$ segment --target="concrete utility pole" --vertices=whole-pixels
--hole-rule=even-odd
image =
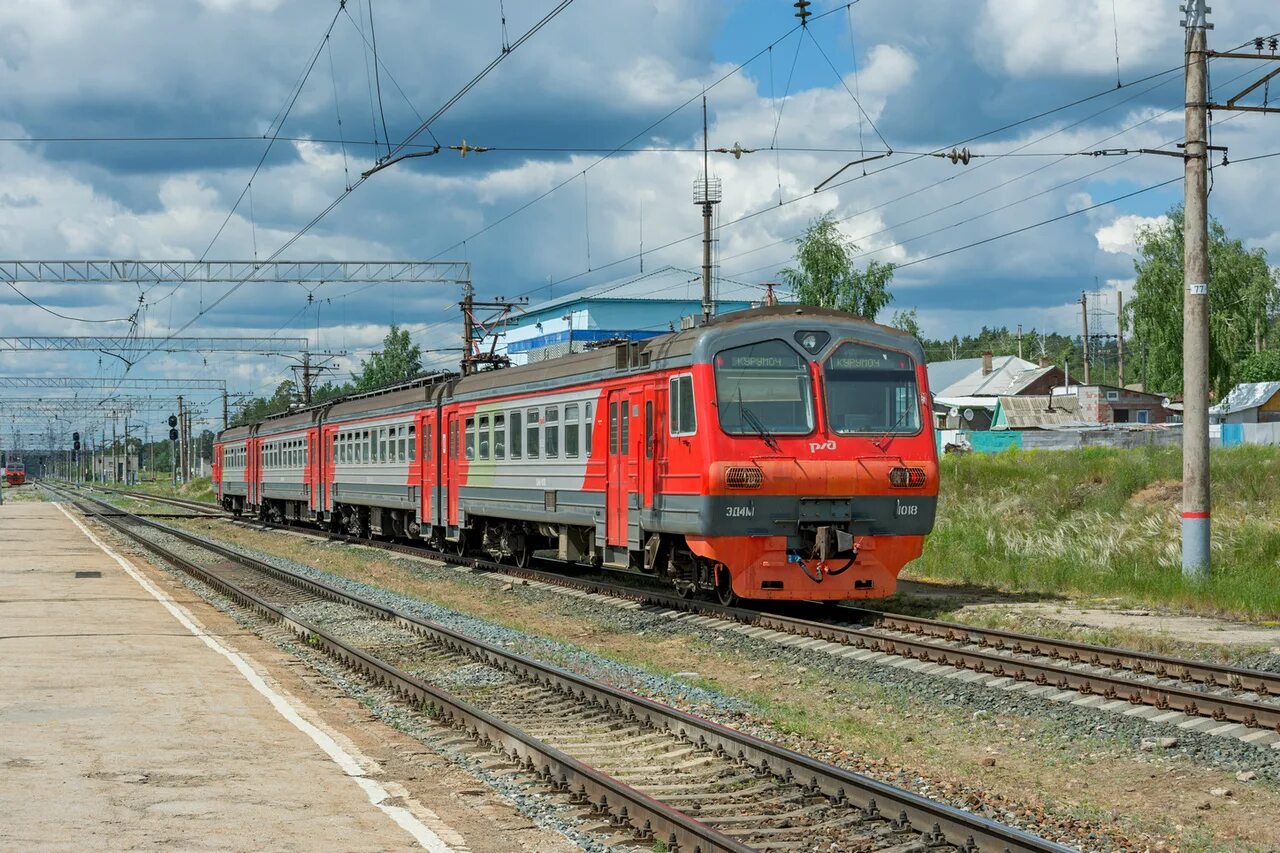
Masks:
[[[463,356],[461,364],[461,371],[464,376],[471,372],[474,343],[474,322],[473,318],[474,306],[474,288],[468,283],[463,286],[463,297],[460,305],[463,317]]]
[[[184,475],[185,467],[183,463],[184,453],[183,428],[185,413],[182,394],[177,396],[178,409],[178,437],[175,443],[175,457],[174,461],[175,475],[175,484],[187,482]]]
[[[1082,309],[1083,332],[1082,336],[1083,354],[1083,365],[1084,383],[1086,386],[1091,384],[1090,379],[1090,361],[1087,292],[1082,291],[1080,302]]]
[[[311,368],[310,353],[305,350],[303,354],[302,375],[302,396],[304,405],[310,405],[312,401],[311,376]]]
[[[1023,360],[1023,335],[1022,324],[1018,324],[1017,329],[1017,338],[1018,356],[1019,360]]]
[[[1118,372],[1117,383],[1121,388],[1125,387],[1125,323],[1122,292],[1117,286],[1117,338]]]
[[[1182,569],[1184,577],[1197,581],[1207,579],[1210,566],[1210,487],[1208,417],[1208,374],[1209,328],[1208,287],[1209,279],[1207,189],[1207,11],[1206,0],[1186,0],[1186,10],[1184,196],[1184,339],[1183,343],[1184,385],[1182,547]]]

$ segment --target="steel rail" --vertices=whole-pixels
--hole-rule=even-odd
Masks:
[[[88,486],[92,490],[107,494],[115,494],[129,497],[138,501],[146,501],[166,504],[202,513],[205,516],[218,518],[229,517],[229,513],[217,506],[206,502],[152,494],[147,492],[135,491],[97,486]]]
[[[488,571],[634,600],[641,603],[695,613],[912,659],[965,668],[973,671],[1117,700],[1242,724],[1250,728],[1268,728],[1280,733],[1280,705],[1173,686],[1136,682],[1116,674],[1082,672],[1067,665],[1018,659],[979,650],[956,649],[922,641],[885,636],[872,630],[834,622],[825,622],[761,610],[686,599],[675,594],[502,564],[492,560],[440,552],[418,546],[380,542],[299,526],[270,524],[251,519],[244,522],[301,532],[338,541],[380,548]],[[1070,662],[1093,662],[1083,654],[1096,652],[1104,662],[1108,655],[1154,661],[1164,659],[1168,678],[1200,673],[1204,684],[1240,690],[1277,695],[1280,691],[1269,683],[1279,683],[1265,673],[1144,653],[1002,632],[1011,644],[1016,637],[1023,642],[1022,652],[1029,654],[1036,643],[1043,647],[1061,646]],[[979,633],[988,630],[955,626],[955,630]],[[1071,658],[1068,647],[1075,645],[1080,661]],[[1119,668],[1139,672],[1140,663]]]
[[[548,745],[476,707],[337,638],[312,623],[294,616],[213,572],[138,533],[115,514],[90,513],[108,526],[247,608],[286,627],[301,640],[322,651],[455,728],[464,729],[472,740],[498,750],[559,792],[571,792],[575,803],[591,805],[593,815],[608,816],[614,829],[630,829],[639,841],[652,842],[661,832],[670,850],[710,853],[749,853],[751,848]],[[205,549],[217,555],[299,587],[328,600],[348,604],[426,636],[453,634],[447,628],[416,620],[324,584],[266,564],[197,537],[133,515],[133,522]],[[62,492],[63,497],[79,504],[76,496]],[[86,498],[100,505],[110,506],[94,498]],[[455,646],[465,639],[456,634]]]
[[[1280,696],[1280,674],[1197,661],[1135,650],[1096,645],[1065,639],[1048,638],[999,629],[974,627],[946,621],[898,614],[861,607],[845,607],[841,609],[886,629],[970,643],[1034,655],[1055,657],[1069,661],[1132,671],[1163,678],[1172,678],[1265,695]]]
[[[444,626],[370,601],[317,580],[271,565],[185,531],[137,517],[136,523],[209,551],[234,562],[333,601],[350,604],[424,636],[430,636],[485,663],[588,700],[621,715],[675,733],[681,740],[739,760],[761,772],[796,781],[811,796],[823,796],[838,804],[851,804],[861,810],[865,819],[883,819],[900,828],[916,828],[930,846],[950,844],[966,851],[1069,851],[1068,847],[828,764],[780,746],[634,694],[605,685],[462,634]],[[163,548],[127,530],[125,534],[154,550]],[[113,518],[103,518],[108,525],[128,528]],[[286,623],[292,619],[271,608]],[[112,506],[100,500],[87,498],[103,506]],[[443,693],[423,684],[434,693]]]

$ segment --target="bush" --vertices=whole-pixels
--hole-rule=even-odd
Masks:
[[[1176,447],[1121,450],[1094,448],[1075,451],[1010,451],[998,454],[944,457],[938,521],[920,559],[909,566],[907,574],[997,587],[1010,591],[1089,596],[1111,596],[1202,611],[1263,618],[1280,617],[1280,584],[1275,583],[1280,559],[1280,529],[1271,521],[1280,515],[1280,448],[1250,446],[1212,451],[1213,500],[1212,579],[1197,588],[1182,578],[1180,545],[1181,453]]]

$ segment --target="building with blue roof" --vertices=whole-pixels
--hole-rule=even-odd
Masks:
[[[702,279],[700,272],[671,266],[665,266],[656,270],[609,282],[531,306],[511,321],[505,336],[505,350],[515,364],[522,364],[583,351],[593,343],[613,339],[642,339],[681,329],[683,324],[701,315]],[[712,297],[716,314],[724,314],[764,304],[769,292],[768,286],[720,278],[713,281]],[[774,287],[774,297],[781,302],[791,301],[790,293]]]

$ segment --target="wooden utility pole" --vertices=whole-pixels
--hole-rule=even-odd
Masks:
[[[1125,388],[1125,323],[1122,291],[1117,286],[1117,342],[1118,370],[1117,385]]]
[[[1083,334],[1082,333],[1084,383],[1086,386],[1091,384],[1090,377],[1090,361],[1089,338],[1087,293],[1082,291],[1080,302],[1082,310]]]
[[[1208,287],[1209,282],[1207,188],[1207,9],[1205,0],[1187,0],[1186,9],[1184,196],[1184,384],[1182,547],[1182,575],[1195,581],[1208,578],[1210,562],[1210,493],[1208,415],[1208,364],[1209,342]]]

